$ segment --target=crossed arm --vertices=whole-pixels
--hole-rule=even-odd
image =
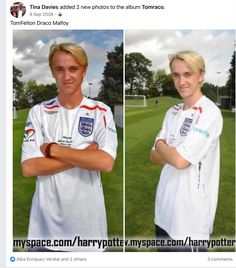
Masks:
[[[173,166],[178,169],[182,169],[187,168],[190,164],[187,160],[182,157],[175,148],[167,145],[164,140],[160,139],[159,141],[158,139],[155,145],[155,150],[152,150],[150,156],[151,161],[156,164],[165,164],[167,163]]]
[[[112,170],[114,163],[114,159],[109,154],[102,150],[99,150],[97,144],[92,144],[83,150],[70,148],[58,145],[59,144],[53,144],[50,149],[51,158],[46,157],[42,157],[32,158],[27,160],[22,163],[22,172],[25,177],[38,176],[48,175],[53,174],[75,167],[79,167],[83,169],[94,170],[108,172]],[[43,144],[39,147],[45,156],[45,150],[48,144]]]

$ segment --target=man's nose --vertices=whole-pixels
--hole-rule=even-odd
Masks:
[[[179,83],[180,85],[185,84],[185,77],[184,76],[180,76],[179,79]]]
[[[65,80],[69,80],[71,76],[70,77],[70,72],[67,70],[65,70],[64,73],[64,78]]]

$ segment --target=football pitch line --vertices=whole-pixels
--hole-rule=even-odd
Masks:
[[[132,111],[128,111],[130,112],[125,111],[125,116],[133,116],[139,114],[147,113],[151,111],[152,111],[156,110],[154,108],[151,108],[143,110]]]

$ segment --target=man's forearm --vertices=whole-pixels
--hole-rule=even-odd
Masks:
[[[161,140],[162,141],[157,141],[156,148],[156,149],[163,158],[165,162],[171,165],[172,165],[178,169],[183,169],[188,167],[190,163],[185,159],[177,152],[176,148],[169,146],[164,142]]]
[[[49,175],[57,173],[68,169],[73,167],[73,165],[57,159],[42,157],[38,157],[36,158],[32,158],[25,161],[21,164],[22,168],[23,175],[26,177],[39,176]]]
[[[162,165],[166,164],[166,162],[162,155],[156,150],[151,150],[150,157],[150,158],[153,163]]]
[[[62,160],[74,166],[77,166],[83,169],[94,170],[109,172],[112,170],[114,164],[114,160],[109,154],[102,150],[82,149],[84,150],[75,149],[67,147],[64,147],[57,144],[53,144],[50,149],[50,153],[53,158],[60,160]]]

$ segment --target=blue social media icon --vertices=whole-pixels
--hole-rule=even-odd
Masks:
[[[15,262],[16,259],[13,255],[11,258],[10,256],[10,261],[13,262]]]

